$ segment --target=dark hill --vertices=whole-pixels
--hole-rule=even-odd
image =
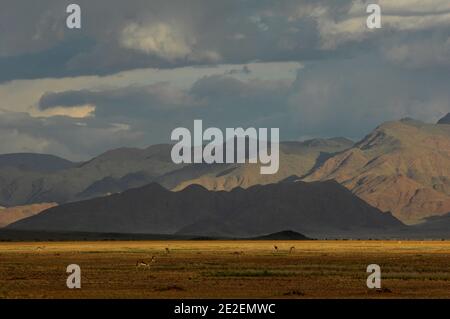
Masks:
[[[348,234],[379,232],[392,228],[401,227],[402,223],[388,213],[384,213],[362,201],[348,190],[334,181],[308,183],[300,182],[271,184],[263,186],[254,186],[247,189],[239,188],[229,192],[214,192],[193,184],[180,192],[172,192],[155,183],[146,186],[105,197],[61,205],[47,210],[38,215],[20,221],[8,226],[8,229],[42,231],[76,231],[80,232],[169,234],[209,236],[249,237],[278,232],[288,229],[310,235],[319,233]]]
[[[309,240],[311,239],[297,232],[293,231],[286,230],[288,231],[283,231],[275,233],[257,237],[250,239],[257,240]]]

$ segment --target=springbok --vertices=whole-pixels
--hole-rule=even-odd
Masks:
[[[165,248],[166,254],[169,254],[170,252],[169,248]]]
[[[141,261],[137,261],[136,264],[136,268],[149,268],[150,266],[149,264],[144,261],[140,260]]]
[[[277,251],[278,251],[278,248],[275,244],[274,246],[274,250]]]
[[[294,249],[295,251],[295,246],[292,246],[289,251],[290,254],[293,253]]]
[[[142,268],[146,269],[150,268],[150,264],[154,263],[156,262],[156,258],[157,257],[153,256],[152,255],[150,263],[146,262],[142,260],[138,260],[136,263],[136,268]]]

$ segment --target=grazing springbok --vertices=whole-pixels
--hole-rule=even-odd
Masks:
[[[290,254],[294,252],[295,248],[295,246],[292,246],[289,251]]]
[[[144,261],[140,260],[141,261],[137,261],[136,264],[136,268],[143,268],[145,269],[150,267],[150,265]]]
[[[166,254],[169,254],[170,252],[169,248],[165,248]]]
[[[153,256],[152,255],[150,263],[146,262],[142,260],[138,260],[136,263],[136,268],[142,268],[146,269],[150,268],[150,264],[152,264],[156,262],[156,258],[157,257]]]

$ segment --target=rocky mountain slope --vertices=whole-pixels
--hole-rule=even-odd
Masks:
[[[308,181],[316,181],[334,179],[349,189],[356,195],[383,211],[390,211],[398,218],[407,223],[416,223],[429,216],[440,215],[450,212],[450,125],[436,125],[428,124],[408,119],[400,121],[385,123],[377,128],[352,148],[329,159],[320,167],[303,180]]]
[[[44,203],[40,204],[33,204],[24,206],[20,206],[7,208],[0,208],[0,228],[4,227],[19,220],[38,214],[43,211],[49,208],[56,206],[56,203]]]

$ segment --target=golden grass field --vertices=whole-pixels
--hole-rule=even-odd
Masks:
[[[78,242],[0,243],[0,298],[450,298],[450,242],[376,241],[169,241],[119,242]],[[373,263],[380,264],[382,271],[382,291],[369,290],[366,286],[366,266]],[[70,264],[79,264],[82,274],[82,288],[71,290],[66,287],[66,267]],[[135,268],[138,259],[149,262],[154,255],[156,261],[146,269]],[[289,254],[292,245],[296,249]],[[278,251],[274,250],[274,245],[278,246]]]

